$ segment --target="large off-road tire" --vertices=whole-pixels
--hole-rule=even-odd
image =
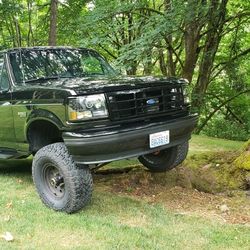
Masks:
[[[152,172],[164,172],[170,170],[174,168],[178,165],[182,163],[185,159],[187,155],[189,146],[188,141],[184,143],[170,148],[164,149],[166,150],[157,151],[154,153],[149,154],[141,156],[138,158],[140,162]]]
[[[39,195],[44,204],[55,210],[70,213],[76,212],[88,204],[91,199],[93,185],[92,176],[88,167],[81,166],[77,166],[72,159],[64,143],[56,143],[44,147],[36,153],[33,160],[32,169],[33,180]]]

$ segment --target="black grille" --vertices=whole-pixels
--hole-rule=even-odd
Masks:
[[[120,91],[108,93],[109,109],[110,114],[112,120],[118,120],[150,116],[155,116],[164,115],[174,117],[182,115],[187,112],[186,111],[183,98],[181,86],[162,86],[164,87],[159,87],[139,89],[124,91]]]

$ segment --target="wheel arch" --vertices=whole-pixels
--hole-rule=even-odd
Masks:
[[[25,129],[25,135],[26,139],[29,144],[29,149],[33,154],[37,152],[39,149],[52,143],[61,142],[63,141],[62,136],[62,129],[63,125],[59,118],[57,117],[52,113],[48,111],[47,111],[45,116],[40,116],[36,114],[33,114],[28,118]],[[45,113],[45,111],[42,112]]]
[[[26,133],[30,124],[38,120],[46,121],[51,123],[55,125],[59,130],[61,130],[63,126],[63,122],[59,119],[57,115],[50,111],[45,109],[34,109],[28,116],[27,120],[26,121],[26,131],[25,129]]]

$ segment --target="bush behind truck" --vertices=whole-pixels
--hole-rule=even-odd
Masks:
[[[70,213],[78,211],[90,201],[92,192],[92,180],[91,169],[99,168],[107,163],[117,160],[134,157],[138,157],[139,161],[150,170],[157,172],[170,170],[182,162],[186,157],[188,150],[188,142],[197,120],[197,115],[191,115],[189,111],[190,107],[186,92],[187,83],[184,79],[152,77],[130,77],[118,75],[110,65],[96,52],[89,49],[61,47],[35,47],[5,50],[0,53],[0,159],[19,159],[34,155],[32,167],[33,180],[40,198],[47,206],[56,210]]]

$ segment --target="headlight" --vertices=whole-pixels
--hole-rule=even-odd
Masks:
[[[184,100],[184,104],[190,104],[190,103],[191,97],[190,99],[191,94],[189,85],[182,85],[183,96]]]
[[[107,112],[106,102],[104,94],[98,94],[96,95],[82,96],[74,98],[70,98],[69,100],[68,109],[68,117],[70,121],[86,120],[91,119],[108,117],[108,110]]]

